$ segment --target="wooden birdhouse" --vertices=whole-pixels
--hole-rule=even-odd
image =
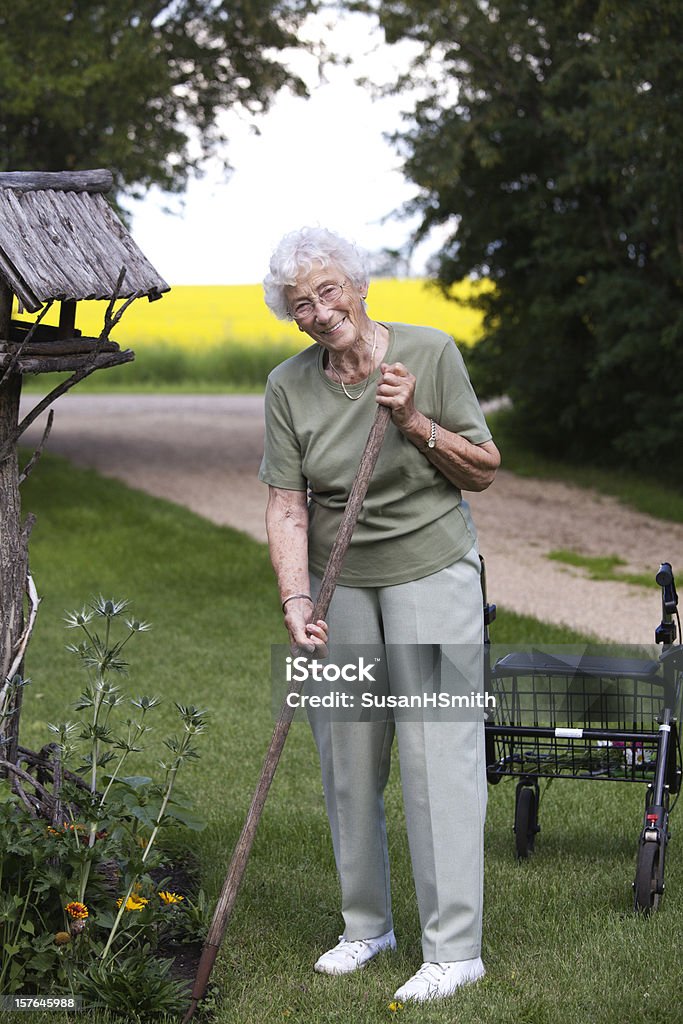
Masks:
[[[90,357],[96,369],[104,368],[134,359],[133,351],[123,350],[107,336],[99,340],[82,336],[76,325],[77,302],[87,299],[131,299],[145,296],[154,301],[170,288],[142,253],[104,197],[114,180],[107,170],[76,172],[0,172],[0,277],[5,293],[5,311],[10,291],[21,309],[34,314],[50,302],[60,302],[59,326],[37,325],[27,340],[30,325],[23,321],[13,321],[8,332],[0,321],[0,371],[12,361],[14,372],[21,374],[80,369]]]

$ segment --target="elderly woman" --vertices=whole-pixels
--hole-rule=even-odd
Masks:
[[[371,320],[367,313],[368,273],[364,258],[352,244],[322,228],[305,228],[284,237],[273,254],[264,284],[266,303],[278,318],[292,320],[314,343],[276,368],[267,379],[265,450],[259,478],[269,485],[266,529],[290,643],[314,652],[329,640],[340,644],[386,644],[390,691],[402,692],[416,668],[410,652],[420,645],[481,644],[483,634],[480,565],[473,523],[462,490],[483,491],[493,481],[500,459],[453,339],[437,329]],[[341,891],[344,931],[339,943],[316,961],[315,970],[336,976],[359,969],[381,951],[395,948],[383,799],[393,738],[397,736],[405,813],[422,933],[423,965],[395,994],[396,999],[422,1001],[446,996],[485,974],[480,956],[483,879],[483,836],[486,796],[483,724],[479,722],[424,720],[411,716],[352,722],[323,711],[309,715],[320,758],[325,797]],[[310,622],[312,607],[378,403],[391,408],[391,421],[326,621]]]

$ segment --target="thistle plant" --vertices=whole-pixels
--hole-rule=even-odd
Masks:
[[[81,768],[88,771],[91,798],[89,812],[88,847],[91,851],[95,843],[106,799],[129,754],[144,749],[137,744],[148,729],[144,721],[147,711],[158,704],[157,698],[143,697],[130,703],[140,712],[137,720],[126,719],[127,734],[123,737],[114,736],[110,722],[112,711],[128,701],[118,685],[114,684],[109,676],[127,674],[128,664],[122,657],[123,650],[134,635],[151,629],[149,624],[133,618],[124,618],[124,634],[115,638],[116,625],[130,605],[127,600],[116,601],[100,597],[89,606],[67,614],[65,619],[67,628],[80,630],[84,638],[80,643],[67,644],[67,649],[79,658],[88,675],[88,683],[73,707],[79,712],[87,712],[89,716],[81,721],[81,731],[76,738],[87,745]],[[75,751],[76,728],[70,723],[47,726],[58,735],[62,759],[67,760]],[[99,772],[116,759],[115,750],[121,751],[113,774],[109,776],[104,793],[98,798]],[[92,857],[83,857],[78,899],[83,901],[92,863]]]
[[[108,680],[111,673],[126,674],[128,665],[121,656],[124,648],[135,634],[147,631],[151,628],[149,624],[132,618],[125,619],[126,634],[116,641],[112,636],[113,623],[129,607],[129,602],[106,600],[101,596],[89,609],[85,607],[79,612],[72,612],[66,618],[67,627],[81,630],[86,638],[79,644],[69,644],[66,649],[79,656],[90,676],[89,683],[74,707],[80,712],[91,708],[91,720],[80,737],[91,742],[90,763],[90,788],[93,798],[97,791],[97,769],[106,765],[115,755],[111,752],[101,754],[101,747],[112,742],[109,720],[112,710],[125,700],[118,687]],[[104,623],[104,633],[102,637],[91,625],[98,618]],[[145,730],[143,726],[134,738],[139,739]],[[154,705],[155,701],[145,705],[145,711]]]

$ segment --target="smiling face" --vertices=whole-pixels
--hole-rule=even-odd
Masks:
[[[308,316],[297,316],[296,321],[301,330],[332,353],[342,353],[356,346],[363,346],[367,337],[372,331],[372,324],[367,315],[364,303],[364,295],[334,263],[324,267],[319,267],[300,277],[295,284],[285,289],[289,310],[295,314],[299,305],[306,302],[313,303],[313,309]],[[326,298],[325,289],[336,285],[343,285],[341,294],[327,305],[320,301],[320,295]]]

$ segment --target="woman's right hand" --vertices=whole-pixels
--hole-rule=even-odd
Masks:
[[[309,603],[304,601],[294,601],[287,604],[285,616],[285,625],[288,631],[293,652],[298,652],[308,654],[316,654],[320,657],[325,657],[327,653],[328,629],[326,622],[320,619],[315,622],[310,621],[311,608]]]

